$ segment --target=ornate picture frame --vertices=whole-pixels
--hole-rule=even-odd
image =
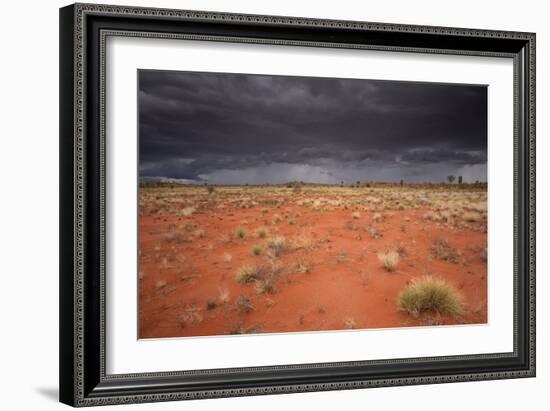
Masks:
[[[75,4],[60,9],[60,370],[60,401],[73,406],[84,406],[346,389],[529,377],[535,377],[535,34],[531,33],[329,20],[85,4]],[[513,350],[509,352],[389,359],[382,358],[341,362],[283,364],[230,368],[188,369],[156,372],[109,374],[106,368],[107,345],[106,260],[108,251],[105,241],[109,218],[106,214],[106,137],[106,93],[109,86],[106,68],[106,40],[111,37],[128,37],[310,47],[350,50],[360,50],[511,59],[513,63],[513,170],[514,217],[513,260]]]

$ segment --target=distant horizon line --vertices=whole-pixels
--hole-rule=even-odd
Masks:
[[[487,184],[487,181],[482,180],[468,181],[462,181],[460,184],[457,180],[450,183],[447,181],[434,181],[412,182],[408,182],[404,180],[394,181],[376,180],[332,183],[331,183],[296,181],[290,181],[275,183],[212,183],[205,181],[181,181],[185,179],[179,179],[161,178],[157,179],[145,177],[145,179],[140,177],[138,182],[141,184],[173,184],[193,186],[287,186],[306,185],[329,186],[366,186],[374,184],[419,185],[461,185],[472,185]]]

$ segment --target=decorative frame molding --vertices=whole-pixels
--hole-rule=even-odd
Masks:
[[[527,377],[535,376],[535,34],[530,33],[314,19],[86,4],[77,4],[60,9],[60,210],[61,214],[60,281],[60,401],[75,406],[83,406],[283,393]],[[238,368],[213,370],[111,375],[105,372],[105,50],[107,36],[146,37],[287,45],[484,56],[514,58],[514,351],[510,353],[337,363]],[[447,372],[435,371],[434,364],[444,362],[450,366]],[[340,41],[324,41],[324,34],[336,37]]]

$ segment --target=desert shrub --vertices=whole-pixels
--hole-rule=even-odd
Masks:
[[[272,219],[273,223],[276,224],[282,221],[282,217],[278,214],[275,214]]]
[[[461,312],[461,299],[458,293],[453,287],[443,280],[427,276],[416,279],[402,291],[399,297],[399,308],[403,311],[416,317],[424,311],[455,315]]]
[[[386,270],[390,272],[391,272],[395,271],[400,259],[399,253],[397,251],[393,250],[389,250],[382,252],[378,253],[378,257],[380,261],[383,265]]]
[[[267,275],[255,282],[255,288],[257,293],[260,294],[272,294],[276,292],[275,281],[276,276],[274,275]]]
[[[206,188],[208,193],[211,194],[215,191],[215,187],[213,186],[207,186]]]
[[[242,295],[236,300],[236,304],[239,310],[240,311],[244,313],[248,313],[254,310],[255,308],[248,296]]]
[[[257,229],[256,234],[258,238],[265,238],[268,234],[268,230],[264,227],[262,227]]]
[[[311,267],[310,266],[307,262],[303,261],[299,261],[296,265],[295,267],[295,271],[298,273],[307,273],[311,271]]]
[[[449,243],[447,239],[439,237],[433,241],[431,249],[433,255],[438,259],[449,262],[457,265],[460,261],[459,255],[456,249],[453,248]]]
[[[262,250],[262,249],[261,245],[257,244],[252,246],[251,251],[252,255],[257,256],[261,254]]]
[[[370,224],[365,227],[365,230],[369,236],[373,239],[378,239],[382,237],[382,234],[371,224]]]
[[[237,272],[235,279],[237,282],[242,284],[251,282],[255,280],[257,278],[259,271],[258,267],[254,266],[247,265],[243,265]]]
[[[277,237],[272,238],[267,242],[267,246],[269,254],[273,257],[278,257],[283,250],[284,250],[286,246],[286,242],[285,238],[281,236],[277,236]]]
[[[247,232],[245,228],[243,227],[239,227],[235,230],[234,235],[234,237],[238,239],[243,239],[247,236]]]

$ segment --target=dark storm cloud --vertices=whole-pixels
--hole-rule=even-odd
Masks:
[[[272,183],[293,180],[332,182],[378,179],[395,181],[404,178],[408,181],[441,181],[450,173],[464,173],[466,178],[485,180],[486,176],[487,97],[485,86],[362,80],[186,72],[140,71],[139,80],[140,145],[140,178],[158,177],[218,183]]]

